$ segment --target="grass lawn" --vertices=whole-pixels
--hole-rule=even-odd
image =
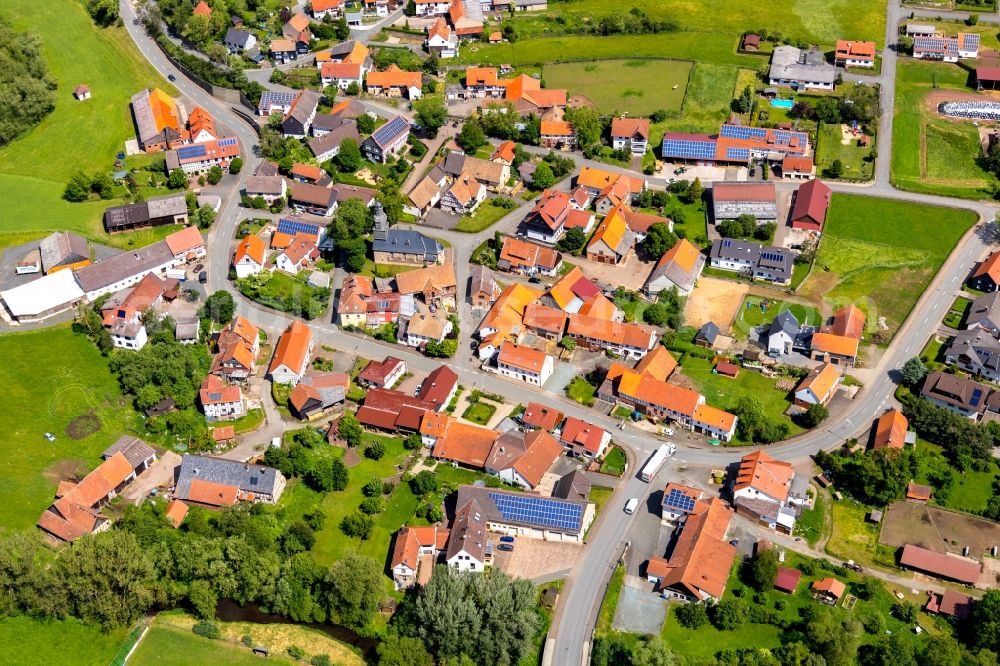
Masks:
[[[962,322],[965,316],[967,310],[971,304],[971,300],[961,297],[957,297],[953,303],[948,313],[945,317],[943,321],[945,325],[956,329],[960,328]]]
[[[817,309],[807,306],[753,296],[746,296],[733,323],[733,329],[742,337],[746,337],[754,327],[769,324],[782,312],[788,310],[798,320],[800,325],[809,325],[818,326],[823,323],[821,314]],[[769,303],[765,310],[761,306],[765,300]]]
[[[463,418],[479,425],[485,426],[496,411],[496,406],[487,402],[477,402],[469,405],[462,415]]]
[[[329,306],[330,296],[330,290],[318,289],[306,283],[307,274],[303,273],[295,276],[276,270],[270,270],[270,279],[255,291],[251,289],[240,289],[244,295],[261,304],[282,311],[291,312],[301,314],[309,301],[322,301],[323,309],[319,311],[319,315]],[[244,283],[237,281],[238,286]]]
[[[852,559],[863,565],[872,565],[876,560],[876,554],[878,534],[878,526],[865,521],[870,508],[850,500],[832,502],[832,527],[830,537],[826,545],[826,553],[845,560]]]
[[[185,654],[184,660],[170,662],[183,665],[219,661],[229,664],[252,664],[261,662],[241,641],[243,635],[249,635],[254,643],[270,650],[268,661],[274,659],[283,664],[295,662],[287,654],[288,647],[295,645],[305,651],[307,660],[316,655],[326,654],[333,663],[345,666],[363,666],[363,659],[354,649],[319,630],[306,626],[289,623],[266,624],[247,622],[216,622],[222,637],[216,640],[205,639],[190,631],[196,620],[193,616],[176,610],[159,614],[129,663],[163,663],[164,655]]]
[[[804,294],[822,296],[833,308],[852,303],[866,311],[868,327],[875,326],[879,317],[884,317],[890,336],[894,333],[958,240],[976,220],[975,214],[969,211],[838,193],[834,194],[813,271],[800,290]]]
[[[611,629],[619,599],[624,585],[625,574],[626,572],[624,567],[620,563],[615,569],[611,577],[601,605],[597,622],[595,629],[595,635],[599,636],[608,633]]]
[[[704,394],[707,404],[726,410],[732,410],[742,396],[753,396],[760,399],[769,419],[789,424],[790,436],[803,432],[803,428],[783,414],[791,403],[790,392],[775,389],[775,379],[766,377],[749,369],[743,369],[735,379],[712,373],[711,361],[685,354],[680,361],[684,375],[690,378],[697,390]]]
[[[821,492],[817,495],[813,509],[804,510],[795,524],[795,534],[806,539],[813,548],[828,529],[826,518],[827,506],[830,502],[828,497],[825,493]]]
[[[692,659],[711,659],[717,651],[753,647],[769,649],[781,646],[780,636],[781,630],[778,626],[755,624],[748,624],[731,631],[720,631],[709,623],[695,630],[684,628],[677,622],[674,611],[679,604],[671,603],[661,636],[668,646],[676,653]]]
[[[589,406],[594,404],[594,398],[597,388],[578,375],[565,387],[565,392],[568,397],[582,404]]]
[[[955,64],[933,63],[903,59],[898,63],[896,77],[896,97],[891,174],[893,184],[902,189],[931,194],[976,199],[990,198],[990,186],[997,182],[995,177],[979,167],[975,159],[982,154],[978,139],[978,132],[971,122],[945,120],[926,104],[925,97],[936,89],[954,90],[969,93],[969,72]]]
[[[497,222],[512,210],[494,204],[495,199],[491,199],[481,204],[473,216],[463,216],[453,230],[466,233],[476,233],[485,230]]]
[[[123,27],[95,28],[81,1],[42,5],[26,0],[6,0],[0,7],[0,13],[11,22],[16,30],[32,32],[41,39],[43,51],[50,72],[58,82],[55,109],[33,130],[0,150],[0,199],[6,202],[4,222],[0,222],[0,232],[74,230],[97,240],[107,240],[100,223],[104,208],[118,202],[112,201],[71,204],[60,199],[64,185],[77,170],[92,172],[111,169],[117,152],[123,149],[125,139],[134,135],[128,102],[131,95],[146,87],[158,86],[173,95],[177,91],[160,77],[135,48]],[[72,97],[72,89],[79,83],[88,83],[93,91],[92,99],[80,103]]]
[[[842,142],[841,125],[837,124],[821,124],[819,132],[816,150],[816,160],[817,172],[821,173],[836,160],[840,160],[844,167],[843,178],[854,180],[870,180],[872,176],[873,161],[866,161],[873,149],[861,147],[857,139],[853,139],[846,145]]]
[[[265,417],[263,409],[256,408],[250,410],[243,416],[235,420],[211,422],[210,427],[217,428],[227,426],[233,426],[237,435],[255,430],[264,422]]]
[[[632,410],[628,407],[623,405],[619,405],[611,414],[616,418],[631,418]]]
[[[931,470],[949,468],[949,463],[942,453],[942,447],[918,438],[915,446],[920,469],[913,479],[917,482],[935,487],[934,503],[950,509],[974,513],[985,509],[989,500],[993,495],[993,485],[998,476],[998,469],[993,465],[986,471],[968,470],[962,473],[952,467],[953,482],[950,488],[943,490],[931,481]]]
[[[5,388],[6,412],[19,418],[0,418],[0,441],[4,444],[5,464],[0,477],[7,489],[7,501],[0,504],[0,524],[9,529],[28,529],[34,525],[42,511],[52,502],[58,481],[77,470],[85,474],[98,464],[100,453],[129,428],[139,432],[140,418],[121,394],[117,380],[113,377],[104,358],[87,338],[73,333],[68,325],[0,336],[0,356],[6,360],[0,368],[0,382]],[[94,414],[101,424],[97,431],[75,440],[67,435],[67,428],[75,417]],[[47,442],[43,436],[47,431],[57,436],[54,442]]]
[[[128,634],[128,628],[118,628],[104,634],[98,626],[86,625],[73,618],[65,620],[42,621],[24,616],[0,618],[0,644],[8,646],[8,651],[17,645],[17,657],[8,656],[12,661],[25,666],[74,666],[78,664],[108,664]]]
[[[620,476],[624,473],[627,461],[624,451],[619,446],[612,446],[606,454],[600,468],[600,473],[608,474],[616,476]]]
[[[616,115],[626,113],[632,116],[647,116],[659,109],[676,112],[680,111],[692,66],[690,62],[678,61],[629,60],[611,60],[607,61],[547,65],[543,69],[543,77],[548,87],[568,89],[571,94],[587,97],[601,113]],[[648,85],[655,80],[656,86]]]
[[[606,504],[608,499],[614,494],[614,488],[599,486],[593,486],[589,496],[589,501],[595,504],[595,517],[600,514]]]

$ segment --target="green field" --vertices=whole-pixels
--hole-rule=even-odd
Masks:
[[[260,663],[261,658],[254,656],[250,649],[220,640],[211,640],[181,629],[163,626],[152,626],[130,658],[128,663],[137,666],[163,664],[166,657],[173,666],[200,666],[207,663],[219,662],[236,666],[252,666]],[[295,662],[280,655],[270,655],[267,661],[282,664],[290,664]]]
[[[755,296],[746,296],[739,309],[738,314],[733,324],[733,329],[742,336],[747,336],[752,329],[765,324],[769,324],[782,312],[788,310],[797,319],[800,325],[820,326],[823,322],[822,315],[817,309],[804,305],[769,299],[767,309],[760,308],[765,299]]]
[[[864,148],[859,145],[857,140],[852,140],[846,145],[842,143],[841,124],[822,124],[816,148],[816,161],[817,173],[821,174],[836,160],[840,160],[844,167],[843,178],[854,180],[870,180],[872,176],[873,161],[865,161],[871,153],[871,148]]]
[[[0,150],[0,199],[5,202],[5,223],[0,222],[0,234],[15,232],[39,232],[68,229],[75,230],[95,239],[105,238],[99,220],[105,207],[116,202],[69,204],[61,199],[62,189],[72,174],[80,170],[90,173],[111,169],[116,153],[123,149],[125,139],[134,135],[128,103],[131,95],[145,87],[158,86],[173,94],[177,91],[160,77],[135,48],[124,28],[97,29],[81,3],[75,0],[57,3],[39,4],[30,0],[5,0],[0,6],[0,12],[18,29],[40,36],[49,70],[59,84],[55,109],[33,130]],[[83,102],[75,101],[71,92],[79,82],[90,85],[93,97]],[[127,236],[115,236],[115,245],[127,244]],[[15,242],[0,235],[0,246]]]
[[[984,510],[993,494],[993,485],[998,476],[996,465],[991,465],[985,472],[971,469],[961,472],[951,467],[942,453],[942,447],[918,438],[915,447],[919,470],[913,479],[917,482],[935,487],[934,503],[950,509],[974,513]],[[942,490],[931,479],[933,470],[951,469],[953,482],[950,488]]]
[[[670,111],[680,111],[693,63],[682,61],[630,60],[610,60],[598,62],[556,64],[544,66],[543,75],[547,87],[568,89],[574,96],[580,95],[590,100],[598,110],[605,114],[620,115],[624,113],[634,116],[647,116],[659,109]],[[655,87],[649,84],[655,80]]]
[[[28,666],[53,666],[104,665],[109,663],[128,633],[127,628],[119,628],[106,633],[97,626],[86,625],[75,619],[43,621],[22,616],[0,618],[0,645],[5,646],[6,654],[0,661]],[[11,650],[16,650],[16,657]]]
[[[712,361],[686,354],[680,361],[683,373],[694,383],[696,389],[704,395],[706,403],[721,409],[733,410],[741,397],[752,396],[760,399],[768,418],[774,421],[788,423],[790,430],[790,436],[803,432],[803,428],[783,414],[791,404],[789,392],[775,388],[775,379],[765,377],[760,373],[747,369],[741,370],[735,379],[712,373]]]
[[[5,386],[6,413],[18,417],[0,419],[0,440],[4,446],[4,470],[0,476],[6,491],[7,501],[0,503],[0,525],[8,529],[25,529],[33,526],[41,513],[53,500],[58,481],[77,469],[85,473],[97,465],[101,452],[130,427],[139,427],[138,416],[123,397],[106,361],[86,337],[72,333],[67,325],[40,330],[0,336],[0,356],[6,360],[0,367],[0,385]],[[100,421],[100,429],[80,439],[73,439],[67,435],[67,427],[75,417],[93,413]],[[43,436],[48,431],[57,437],[49,443]]]
[[[490,227],[512,211],[511,210],[494,204],[495,198],[483,202],[472,216],[463,216],[453,230],[466,233],[477,233]]]
[[[931,279],[966,230],[976,222],[973,212],[898,201],[838,193],[833,195],[814,269],[800,291],[805,295],[822,296],[833,308],[852,303],[866,311],[869,331],[880,317],[884,317],[888,336],[893,335]]]
[[[897,64],[896,97],[891,174],[893,184],[902,189],[931,194],[976,199],[990,198],[990,187],[997,182],[995,177],[979,167],[975,159],[982,155],[977,129],[971,122],[945,120],[929,107],[924,98],[936,89],[952,90],[966,94],[970,92],[968,85],[969,73],[955,64],[920,62],[904,59]]]

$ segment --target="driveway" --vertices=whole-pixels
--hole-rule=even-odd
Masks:
[[[582,543],[549,541],[524,537],[516,537],[514,550],[509,552],[496,551],[494,555],[494,566],[515,578],[524,578],[530,580],[549,577],[559,572],[570,571],[583,547]],[[491,535],[495,542],[498,537]]]
[[[173,485],[175,469],[181,464],[181,457],[176,453],[169,451],[165,451],[154,464],[142,473],[121,495],[138,506],[147,497],[153,488],[164,488]]]
[[[661,596],[651,591],[653,584],[647,582],[643,579],[634,579],[628,577],[620,595],[612,627],[616,631],[654,635],[659,634],[665,620],[668,604]],[[642,587],[632,586],[641,583]]]

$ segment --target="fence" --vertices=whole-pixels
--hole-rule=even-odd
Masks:
[[[134,650],[146,632],[150,628],[148,623],[145,619],[137,623],[129,633],[110,662],[110,666],[124,666]]]

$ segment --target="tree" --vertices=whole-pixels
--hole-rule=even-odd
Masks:
[[[423,470],[409,480],[410,487],[414,495],[421,496],[436,492],[439,487],[438,478],[431,470]]]
[[[586,241],[586,236],[581,228],[573,227],[566,231],[563,237],[557,241],[556,246],[560,251],[570,253],[575,252],[583,247]]]
[[[345,16],[341,16],[335,23],[335,36],[338,41],[342,42],[348,39],[350,35],[350,28],[347,23]]]
[[[230,292],[224,290],[215,292],[206,299],[201,312],[201,316],[210,318],[217,323],[225,324],[231,321],[235,312],[235,303]]]
[[[187,174],[180,168],[172,170],[169,174],[167,184],[170,189],[183,189],[187,187],[188,183]]]
[[[412,106],[415,113],[415,119],[427,134],[429,137],[433,138],[437,136],[439,129],[447,122],[447,110],[442,97],[425,97],[414,102]]]
[[[567,108],[565,115],[566,120],[571,124],[576,135],[577,144],[583,149],[597,144],[601,141],[602,127],[600,116],[594,108],[587,106]]]
[[[198,209],[194,217],[193,221],[195,221],[199,229],[206,229],[210,227],[215,220],[216,216],[216,211],[210,205],[206,204]]]
[[[350,138],[344,138],[340,144],[337,155],[334,157],[334,161],[339,171],[343,173],[352,173],[357,171],[360,167],[362,163],[362,155],[359,147],[356,141]]]
[[[666,224],[662,223],[655,223],[649,226],[646,236],[641,245],[642,250],[646,253],[647,257],[658,259],[669,250],[673,248],[678,239]]]
[[[213,165],[209,170],[207,174],[207,180],[209,184],[214,185],[218,184],[221,181],[223,174],[221,167],[217,165]]]
[[[760,592],[766,592],[771,590],[778,572],[778,559],[776,549],[772,548],[765,548],[757,551],[750,564],[750,580],[753,587]]]
[[[385,454],[385,445],[380,441],[375,440],[364,449],[364,457],[374,460],[380,460]]]
[[[317,459],[305,476],[306,483],[312,488],[320,492],[341,491],[347,487],[349,476],[348,470],[340,458],[331,458],[325,457]]]
[[[826,170],[827,175],[831,178],[840,178],[843,174],[844,170],[844,166],[842,161],[838,159],[835,159]]]
[[[67,184],[62,195],[65,200],[71,202],[81,202],[88,199],[91,191],[91,183],[89,178],[82,172],[77,172],[70,180]]]
[[[434,660],[420,639],[406,636],[400,636],[394,631],[390,631],[377,646],[378,666],[434,666]]]
[[[356,120],[356,122],[359,133],[364,134],[371,134],[375,128],[375,119],[369,114],[366,113],[359,116]]]
[[[911,357],[904,365],[901,370],[901,374],[902,382],[907,386],[912,387],[916,387],[922,382],[929,372],[929,370],[919,357]]]
[[[737,431],[737,437],[747,441],[752,441],[755,434],[760,429],[767,419],[762,401],[757,396],[747,395],[741,397],[738,401],[734,413],[738,416]]]
[[[571,337],[567,335],[564,335],[559,342],[559,346],[569,352],[573,352],[577,345],[576,341]]]
[[[734,100],[733,105],[735,110],[739,113],[748,113],[751,111],[753,104],[753,91],[751,86],[746,86],[738,99]]]
[[[815,428],[829,415],[829,411],[825,405],[818,403],[809,406],[802,416],[802,424],[807,428]]]
[[[354,629],[361,629],[373,618],[382,597],[382,567],[371,558],[357,554],[350,554],[332,566],[325,582],[327,590],[326,599],[328,614],[333,621]]]
[[[361,443],[362,431],[360,424],[355,414],[351,412],[346,412],[341,418],[338,428],[338,434],[351,448],[356,447]]]
[[[697,629],[704,625],[708,622],[708,614],[704,603],[688,603],[675,606],[675,615],[678,622],[682,627],[693,630]]]
[[[205,44],[212,38],[212,30],[210,17],[198,14],[189,17],[184,26],[181,34],[188,40],[200,46]]]
[[[362,494],[367,497],[377,497],[382,495],[384,490],[384,486],[378,477],[373,477],[362,487]]]
[[[699,178],[696,177],[694,181],[691,182],[683,196],[684,201],[689,204],[695,203],[701,201],[704,193],[704,189]]]
[[[546,189],[552,186],[555,181],[555,177],[551,168],[547,162],[543,161],[538,164],[532,176],[532,186],[536,189]]]
[[[119,17],[119,4],[114,0],[88,0],[88,12],[96,24],[102,27],[107,27],[112,25]]]
[[[881,114],[879,90],[877,86],[856,82],[842,93],[839,104],[841,118],[843,122],[856,121],[862,124],[869,124],[876,120]]]
[[[359,511],[355,512],[344,517],[341,522],[340,526],[342,531],[348,536],[358,537],[363,540],[367,540],[370,536],[374,528],[374,519],[370,516],[364,514]]]
[[[828,97],[823,97],[817,101],[813,109],[813,114],[818,121],[827,124],[839,124],[842,120],[840,107],[836,98]]]
[[[236,157],[229,163],[229,173],[234,175],[239,174],[243,167],[244,163],[243,159],[240,157]]]
[[[662,326],[668,321],[669,313],[666,305],[659,303],[652,303],[643,310],[642,317],[645,323],[655,326]]]
[[[747,612],[744,604],[740,599],[732,598],[725,598],[711,608],[711,619],[713,624],[720,630],[732,630],[742,626],[746,619]]]
[[[486,140],[482,125],[478,118],[473,117],[466,120],[459,135],[456,137],[456,141],[463,149],[467,154],[473,154],[481,147],[486,145]]]
[[[988,590],[972,607],[969,614],[966,633],[973,648],[990,650],[994,652],[1000,652],[1000,590]]]
[[[633,649],[631,664],[633,666],[674,666],[678,663],[676,657],[666,645],[660,637],[656,636],[639,642]]]

